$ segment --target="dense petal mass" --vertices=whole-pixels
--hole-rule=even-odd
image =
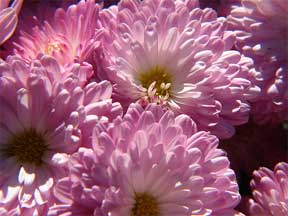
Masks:
[[[261,87],[261,94],[256,100],[252,100],[252,113],[256,123],[263,124],[278,123],[288,119],[288,66],[287,62],[288,56],[288,48],[287,44],[288,34],[288,27],[287,23],[288,17],[288,8],[287,1],[283,0],[242,0],[242,5],[234,8],[228,18],[230,29],[235,31],[237,38],[237,48],[247,56],[253,58],[256,67],[259,72],[255,78],[255,83]]]
[[[53,191],[56,180],[68,174],[67,170],[64,165],[67,161],[69,154],[77,151],[80,146],[91,146],[92,137],[92,129],[97,122],[106,123],[122,113],[120,105],[111,101],[112,87],[106,80],[100,83],[92,82],[84,87],[80,85],[76,74],[80,74],[81,66],[77,64],[73,65],[68,69],[63,68],[53,57],[43,56],[29,64],[16,57],[10,56],[6,62],[0,60],[0,102],[1,106],[0,119],[0,215],[46,215],[48,208],[56,202]]]
[[[63,65],[68,63],[77,62],[82,62],[88,60],[92,52],[99,44],[93,39],[94,33],[98,19],[98,14],[100,7],[94,0],[82,0],[76,5],[72,5],[65,11],[61,8],[56,10],[53,20],[49,22],[45,20],[43,25],[39,26],[35,26],[31,32],[22,32],[18,40],[15,44],[15,54],[19,55],[27,61],[34,59],[41,53],[52,56],[58,60]]]
[[[250,199],[249,203],[250,205],[250,211],[251,215],[260,216],[284,216],[288,215],[288,163],[282,162],[276,165],[273,171],[263,167],[253,173],[254,178],[251,182],[251,187],[253,191],[253,199]]]
[[[129,103],[139,101],[144,104],[148,102],[156,102],[177,113],[184,113],[192,117],[196,122],[201,130],[208,130],[222,138],[231,137],[235,131],[233,125],[239,125],[247,122],[250,107],[246,99],[252,97],[257,91],[248,79],[252,72],[253,63],[251,59],[241,56],[238,51],[230,50],[233,45],[234,39],[233,33],[226,31],[226,21],[224,17],[218,18],[214,10],[207,8],[203,10],[199,8],[197,0],[178,1],[168,0],[147,0],[143,1],[123,0],[118,5],[102,11],[99,14],[103,27],[96,34],[103,44],[103,54],[97,58],[98,64],[103,67],[99,70],[99,77],[110,80],[115,86],[115,98],[127,107]]]
[[[233,215],[233,208],[239,203],[240,198],[234,172],[229,168],[229,162],[223,151],[217,148],[219,140],[208,132],[197,131],[196,125],[188,116],[183,114],[175,117],[172,111],[164,112],[160,106],[153,104],[147,106],[145,110],[138,104],[131,104],[123,118],[117,118],[110,125],[97,124],[94,132],[92,149],[82,148],[70,158],[70,177],[61,179],[57,185],[58,196],[65,204],[56,206],[51,209],[51,215],[79,215],[109,215],[113,216],[142,215],[158,216],[187,215],[220,215],[225,212],[229,215]]]
[[[11,37],[15,30],[18,22],[17,14],[19,11],[23,2],[23,0],[18,0],[12,1],[12,5],[9,7],[10,0],[1,0],[0,5],[0,45],[5,42],[5,41]]]

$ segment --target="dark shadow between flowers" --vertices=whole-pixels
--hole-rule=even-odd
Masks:
[[[250,183],[253,171],[257,170],[261,167],[266,167],[273,170],[275,165],[279,162],[288,160],[288,128],[285,128],[282,124],[275,126],[259,126],[251,121],[248,123],[236,128],[236,134],[230,139],[220,141],[220,148],[225,150],[231,163],[231,167],[236,173],[240,193],[243,199],[238,208],[245,213],[246,204],[244,203],[252,194],[250,187]]]

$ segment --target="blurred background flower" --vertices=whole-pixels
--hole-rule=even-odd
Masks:
[[[79,62],[81,63],[88,60],[95,47],[100,45],[93,39],[98,19],[98,13],[101,5],[96,4],[94,0],[89,0],[87,1],[81,1],[76,5],[70,5],[66,11],[61,8],[57,9],[52,20],[50,17],[50,23],[46,16],[43,23],[33,27],[33,30],[26,31],[21,31],[18,40],[15,40],[14,45],[14,50],[15,54],[21,56],[24,60],[29,61],[34,60],[40,53],[47,55],[52,56],[58,60],[63,65],[75,62]]]

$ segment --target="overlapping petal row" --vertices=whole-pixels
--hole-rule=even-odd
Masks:
[[[267,168],[263,167],[253,173],[253,179],[251,182],[251,187],[253,191],[253,199],[250,199],[250,215],[265,216],[271,215],[284,216],[288,214],[288,163],[282,162],[276,165],[273,172]]]
[[[141,215],[141,205],[137,198],[142,197],[148,206],[145,211],[148,215],[197,215],[201,214],[221,215],[221,211],[231,215],[240,198],[234,172],[229,167],[229,162],[223,151],[217,148],[218,140],[215,136],[203,131],[197,131],[195,123],[186,115],[175,116],[171,111],[163,112],[162,108],[154,104],[149,105],[145,110],[139,105],[131,104],[123,118],[117,118],[109,125],[97,124],[94,132],[92,149],[82,148],[72,156],[69,163],[70,171],[70,176],[59,181],[57,188],[57,195],[64,204],[52,208],[50,214],[59,215],[69,212],[73,215],[113,215],[117,216],[132,215]]]
[[[102,10],[99,15],[103,26],[96,34],[99,39],[103,44],[103,53],[97,60],[99,68],[100,77],[110,80],[115,86],[115,99],[119,101],[125,106],[132,102],[146,100],[156,102],[164,104],[168,108],[177,113],[184,113],[192,117],[196,122],[201,130],[208,130],[222,138],[227,138],[234,134],[234,125],[239,125],[247,122],[250,108],[247,99],[256,95],[259,90],[250,80],[255,74],[253,70],[253,61],[248,58],[241,56],[239,52],[231,50],[234,42],[233,33],[226,30],[226,21],[224,17],[218,18],[214,10],[207,8],[203,10],[198,7],[198,1],[189,0],[185,1],[159,0],[161,1],[148,0],[143,2],[139,1],[123,0],[115,7]]]
[[[91,83],[85,86],[81,84],[82,73],[80,64],[75,64],[68,68],[64,68],[52,57],[43,56],[36,59],[30,64],[26,64],[23,60],[17,57],[9,56],[6,62],[0,61],[0,101],[1,105],[0,120],[0,210],[1,215],[46,215],[48,208],[56,202],[53,189],[58,179],[69,174],[64,166],[69,155],[74,152],[81,146],[91,146],[92,130],[97,121],[105,123],[123,113],[120,105],[111,101],[112,86],[106,81],[99,83]]]
[[[288,119],[288,87],[287,82],[288,66],[287,61],[288,57],[287,40],[288,24],[287,26],[288,12],[288,6],[286,0],[276,0],[270,1],[262,0],[258,1],[254,0],[242,0],[242,5],[235,7],[228,18],[230,29],[234,31],[237,37],[237,41],[236,46],[242,53],[254,60],[254,65],[259,72],[255,78],[255,83],[261,87],[261,93],[258,98],[252,101],[252,114],[256,122],[260,124],[273,124],[281,122]]]

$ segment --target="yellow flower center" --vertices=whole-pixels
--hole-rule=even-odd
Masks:
[[[154,88],[156,91],[156,96],[165,96],[170,93],[170,88],[172,79],[172,75],[168,73],[166,69],[157,65],[157,66],[154,67],[147,71],[141,72],[138,78],[138,79],[144,88],[145,87],[147,90],[155,81],[155,85]]]
[[[48,147],[42,135],[38,133],[34,129],[30,129],[11,137],[11,138],[8,142],[7,148],[3,149],[3,152],[5,156],[10,157],[16,157],[18,161],[22,164],[28,163],[29,164],[41,165],[42,163],[42,158],[45,153],[48,149]]]
[[[61,49],[59,44],[55,42],[49,42],[47,45],[46,49],[45,50],[45,54],[49,55],[53,55],[51,54],[55,51],[59,52]]]
[[[156,199],[152,196],[146,193],[135,193],[135,198],[134,196],[135,202],[131,212],[130,216],[158,216],[160,215],[159,210],[158,203]]]

